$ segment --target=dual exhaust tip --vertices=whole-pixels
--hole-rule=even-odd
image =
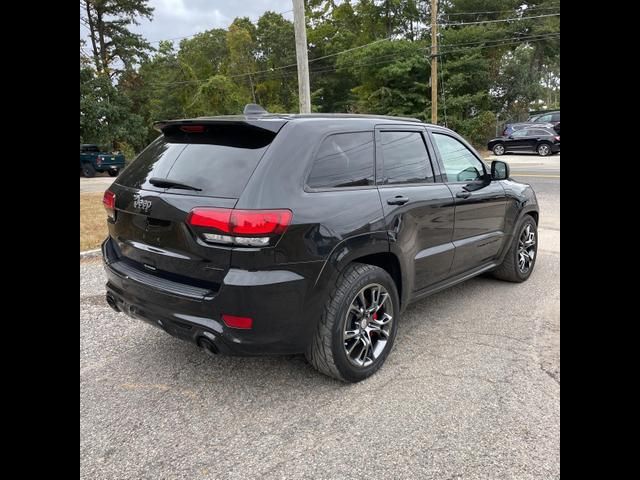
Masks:
[[[208,338],[204,336],[200,336],[196,341],[197,345],[205,351],[208,355],[213,356],[218,354],[219,350],[217,346]],[[117,312],[121,312],[121,310],[117,303],[115,298],[112,294],[108,293],[106,296],[106,302],[113,310]]]

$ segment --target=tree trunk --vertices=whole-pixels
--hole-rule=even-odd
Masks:
[[[107,50],[105,46],[104,29],[104,24],[101,11],[97,9],[96,13],[97,17],[97,28],[99,36],[100,49],[103,72],[108,75],[110,74],[109,67],[108,54]]]
[[[100,59],[100,55],[96,44],[96,40],[95,36],[96,32],[91,12],[90,4],[88,0],[85,0],[85,3],[87,15],[87,20],[89,24],[90,36],[94,58],[95,67],[97,72],[102,72],[102,67]]]

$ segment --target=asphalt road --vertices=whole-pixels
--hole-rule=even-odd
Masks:
[[[327,479],[398,478],[443,479],[559,479],[559,405],[560,383],[559,340],[559,156],[540,163],[540,157],[503,156],[512,166],[513,176],[534,186],[541,204],[540,247],[536,268],[528,282],[514,285],[485,277],[473,279],[410,306],[401,319],[393,353],[378,373],[360,384],[346,385],[316,373],[300,356],[256,358],[208,357],[194,346],[175,339],[153,327],[113,312],[104,301],[104,277],[99,258],[80,261],[81,391],[81,479],[175,479],[318,478]]]

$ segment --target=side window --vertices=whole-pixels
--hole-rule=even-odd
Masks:
[[[447,177],[449,182],[463,182],[476,180],[484,176],[485,172],[482,162],[464,145],[456,139],[447,135],[433,133],[433,137],[441,157]]]
[[[547,131],[538,129],[532,132],[534,136],[547,136],[551,135],[551,133]]]
[[[307,181],[308,186],[314,188],[329,188],[374,185],[374,149],[373,132],[355,132],[353,133],[344,133],[331,135],[325,138],[320,146]]]
[[[552,119],[551,121],[555,122],[559,122],[560,120],[560,114],[559,112],[557,113],[552,114]]]
[[[536,123],[543,123],[550,122],[552,119],[552,114],[547,114],[540,116],[536,121]]]
[[[521,129],[514,132],[512,135],[515,138],[528,136],[529,135],[529,131],[525,129]]]
[[[384,184],[422,183],[434,181],[434,175],[425,144],[421,133],[416,131],[381,131],[381,140],[384,168]]]

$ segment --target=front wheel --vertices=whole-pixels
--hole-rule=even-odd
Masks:
[[[354,263],[347,267],[340,277],[324,308],[314,336],[305,354],[308,361],[322,373],[345,382],[358,382],[370,376],[380,368],[391,351],[396,334],[399,309],[399,299],[394,281],[386,271],[376,266]]]
[[[119,173],[119,169],[109,169],[108,172],[109,176],[114,177],[116,177]]]
[[[497,143],[493,148],[493,153],[498,156],[500,156],[504,154],[505,153],[505,149],[503,144],[501,143]]]
[[[552,153],[550,145],[546,143],[543,143],[537,146],[537,153],[541,156],[547,156],[551,154]]]
[[[520,221],[515,230],[515,234],[509,249],[501,265],[492,272],[496,278],[512,282],[523,282],[527,280],[533,271],[537,257],[538,238],[536,221],[529,215],[525,215]]]

